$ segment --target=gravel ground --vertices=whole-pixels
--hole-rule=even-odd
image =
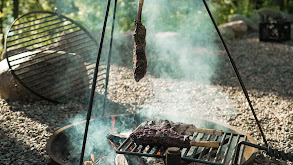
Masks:
[[[116,111],[107,111],[107,114],[118,113],[132,113],[138,110],[145,115],[158,115],[168,112],[172,109],[174,113],[179,112],[180,115],[187,115],[206,118],[226,122],[246,132],[257,140],[258,144],[263,144],[254,120],[244,95],[232,69],[228,59],[222,50],[217,68],[210,84],[202,84],[191,81],[157,78],[149,75],[137,83],[133,80],[131,69],[112,65],[107,107]],[[227,43],[246,86],[257,115],[260,121],[268,141],[273,147],[293,152],[293,127],[292,123],[293,119],[293,62],[293,54],[293,41],[281,43],[259,43],[257,33],[253,33],[243,37],[229,41]],[[45,150],[46,141],[57,129],[70,123],[69,119],[73,118],[77,114],[85,114],[87,106],[74,102],[70,102],[66,104],[54,104],[46,101],[30,102],[17,102],[0,100],[0,164],[8,165],[13,164],[17,165],[48,164],[49,158]],[[291,164],[288,162],[283,162],[278,160],[270,159],[264,154],[259,153],[254,164]]]

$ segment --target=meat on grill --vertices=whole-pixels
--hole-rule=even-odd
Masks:
[[[196,132],[215,135],[221,136],[223,132],[222,131],[222,130],[209,129],[203,128],[198,128],[194,125],[192,124],[180,123],[182,122],[175,123],[171,121],[167,120],[153,120],[151,121],[147,121],[143,123],[140,125],[141,129],[150,128],[159,129],[163,129],[163,128],[167,129],[171,128],[175,131],[180,134],[189,135],[193,135],[195,131]]]
[[[134,33],[134,42],[133,57],[133,61],[134,77],[136,82],[137,82],[142,78],[143,78],[147,71],[147,61],[145,52],[146,44],[145,38],[146,36],[146,29],[142,23],[141,22],[141,13],[143,4],[143,0],[140,0],[139,4],[138,15],[138,19],[134,21],[135,26]]]
[[[145,146],[147,145],[154,146],[173,147],[180,147],[185,148],[190,146],[190,140],[188,135],[181,135],[179,134],[175,131],[171,129],[160,129],[148,128],[150,129],[137,130],[133,132],[130,136],[131,140],[138,144]]]
[[[130,139],[136,143],[137,144],[145,146],[148,145],[152,146],[175,147],[184,148],[192,146],[218,148],[219,146],[219,142],[215,141],[191,141],[189,137],[193,133],[189,132],[190,135],[184,134],[181,133],[186,133],[188,126],[192,127],[196,127],[194,125],[181,123],[175,123],[171,121],[167,120],[154,120],[152,121],[148,121],[141,124],[137,129],[137,130],[130,134]],[[180,133],[177,131],[181,131]]]

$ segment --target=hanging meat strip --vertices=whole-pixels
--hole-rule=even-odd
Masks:
[[[144,0],[140,0],[139,3],[138,13],[138,17],[137,20],[134,21],[135,25],[134,34],[134,44],[133,57],[133,61],[134,77],[136,82],[140,81],[139,80],[145,76],[147,69],[147,61],[145,53],[146,43],[145,39],[146,35],[146,29],[142,23],[141,22],[141,16],[142,8]]]

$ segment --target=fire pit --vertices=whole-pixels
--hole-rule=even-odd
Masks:
[[[74,131],[78,127],[84,128],[85,121],[73,124],[72,124],[62,128],[55,132],[53,136],[52,135],[47,144],[47,151],[51,159],[51,165],[59,164],[57,165],[70,164],[77,163],[79,159],[79,150],[77,150],[77,153],[73,153],[70,149],[71,138],[69,138],[68,132]],[[221,144],[219,149],[222,148],[218,155],[217,152],[211,152],[210,156],[214,158],[218,157],[218,159],[228,153],[227,159],[233,159],[233,156],[235,153],[236,144],[235,139],[242,140],[252,143],[257,143],[254,139],[245,133],[231,126],[225,124],[207,120],[195,118],[193,119],[187,118],[181,120],[185,121],[188,120],[188,122],[192,120],[194,124],[201,128],[220,129],[225,132],[222,137],[218,137],[218,140]],[[126,147],[131,148],[131,144],[127,139],[125,142],[126,146],[123,146],[118,149],[119,153],[124,153],[132,155],[154,157],[159,158],[163,158],[166,156],[164,154],[167,148],[156,148],[156,147],[145,149],[145,152],[140,151],[143,149],[129,151],[125,150]],[[248,163],[253,161],[254,157],[257,150],[253,148],[246,146],[242,156],[241,163]],[[136,118],[132,116],[125,116],[123,117],[130,121],[137,120],[123,126],[127,128],[131,131],[131,130],[135,129],[135,125],[139,123],[141,119]],[[195,157],[199,160],[204,158],[206,159],[207,152],[202,156],[202,152],[211,150],[208,148],[198,147],[197,151],[195,151]],[[185,147],[182,151],[182,159],[189,163],[190,152],[194,151],[194,148],[185,149]],[[109,123],[108,125],[111,132],[112,126],[122,126],[119,122],[119,120],[116,120],[116,125],[113,121],[113,118],[117,118],[118,116],[108,119]],[[74,139],[82,139],[83,135],[82,133],[76,133]],[[113,154],[116,148],[112,147],[109,142],[108,147],[112,149]],[[205,135],[196,134],[198,137],[204,138]],[[92,160],[88,155],[84,160]],[[229,160],[224,163],[229,164],[233,162]],[[91,120],[90,125],[97,121],[95,120]],[[71,154],[78,156],[73,159]],[[227,151],[227,149],[230,145],[230,151]],[[217,136],[210,138],[214,140]],[[97,159],[100,155],[95,155]],[[114,128],[119,131],[120,128]],[[69,156],[71,160],[67,160]],[[106,133],[105,135],[104,135],[106,140]],[[114,156],[112,160],[114,162]],[[156,154],[159,152],[161,154]]]

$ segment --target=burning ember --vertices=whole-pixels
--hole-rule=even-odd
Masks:
[[[94,165],[95,161],[95,158],[93,154],[91,154],[91,161],[86,161],[85,160],[84,165]]]

